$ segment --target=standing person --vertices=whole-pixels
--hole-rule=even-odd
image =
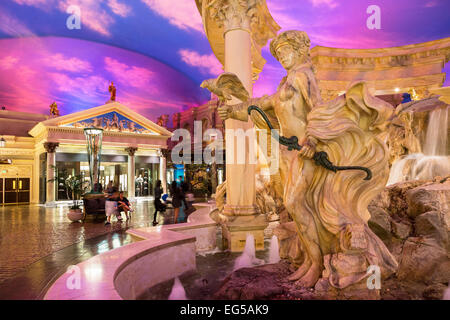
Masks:
[[[122,212],[124,212],[126,216],[126,220],[127,220],[131,217],[131,213],[128,212],[132,212],[131,206],[129,201],[125,196],[124,198],[124,193],[122,190],[119,194],[118,203],[118,208],[119,214]]]
[[[110,180],[105,190],[106,193],[111,194],[115,191],[113,190],[114,188],[112,180]]]
[[[178,187],[177,181],[173,181],[171,185],[171,190],[172,201],[172,205],[174,209],[174,222],[172,223],[177,223],[177,221],[181,205],[182,205],[181,193],[181,189],[182,188]]]
[[[188,210],[190,206],[188,204],[186,200],[186,193],[190,192],[189,191],[189,184],[185,181],[184,180],[181,182],[182,200],[184,204],[185,209]]]
[[[157,225],[158,224],[156,220],[158,211],[162,213],[165,209],[165,205],[161,202],[161,197],[163,193],[163,189],[161,185],[161,180],[157,180],[156,185],[154,190],[155,198],[154,202],[155,210],[153,221],[153,226]]]

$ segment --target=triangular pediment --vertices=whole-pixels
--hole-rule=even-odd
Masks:
[[[171,132],[125,106],[117,102],[113,102],[100,106],[63,116],[52,118],[40,123],[40,125],[47,127],[70,127],[77,128],[96,127],[104,129],[104,131],[114,131],[118,132],[151,135],[157,135],[170,136]]]

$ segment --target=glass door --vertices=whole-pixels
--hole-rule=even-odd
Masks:
[[[30,201],[30,178],[4,178],[4,204],[8,204],[29,203]]]
[[[5,178],[5,182],[4,203],[7,204],[13,204],[18,202],[17,193],[18,184],[17,183],[17,178]]]
[[[18,203],[29,203],[30,201],[30,178],[18,178],[18,194],[17,199],[18,197]]]

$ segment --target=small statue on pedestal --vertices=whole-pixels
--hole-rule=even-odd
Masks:
[[[50,106],[50,114],[53,118],[54,117],[60,116],[57,104],[55,103],[57,102],[53,102]]]
[[[107,102],[112,102],[116,101],[116,86],[115,88],[114,84],[112,80],[111,83],[109,86],[108,90],[110,93],[110,100]]]

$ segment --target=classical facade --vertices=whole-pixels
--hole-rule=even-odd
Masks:
[[[450,60],[450,37],[433,41],[396,47],[371,49],[347,49],[318,46],[312,48],[311,55],[322,96],[325,101],[333,99],[344,92],[352,81],[364,80],[377,96],[394,95],[398,93],[410,93],[418,100],[426,98],[430,95],[430,89],[441,87],[445,80],[444,66]]]
[[[195,153],[203,153],[204,149],[211,141],[202,141],[201,146],[201,150],[194,145],[195,125],[196,121],[201,122],[201,132],[202,136],[208,129],[215,129],[219,131],[224,138],[224,125],[217,112],[219,101],[213,96],[212,99],[201,105],[172,115],[172,127],[169,126],[169,115],[163,115],[158,118],[158,123],[165,127],[169,130],[173,131],[177,129],[185,129],[189,131],[191,136],[191,147],[192,161],[194,163]],[[167,167],[167,183],[171,183],[174,180],[183,180],[187,182],[191,190],[196,193],[193,187],[194,181],[201,170],[204,172],[204,186],[201,188],[206,188],[208,194],[215,193],[216,187],[224,181],[225,177],[225,166],[218,164],[184,164],[174,163],[171,158],[171,151],[178,141],[168,140]]]
[[[89,178],[89,170],[85,138],[83,128],[92,126],[103,128],[103,141],[100,173],[100,182],[104,187],[111,181],[131,197],[152,196],[154,183],[159,179],[166,185],[166,162],[163,150],[167,149],[167,139],[171,136],[171,132],[121,104],[114,101],[101,106],[63,116],[53,117],[21,112],[0,111],[0,134],[6,141],[5,146],[0,148],[0,204],[17,203],[45,203],[50,204],[56,201],[71,199],[71,194],[65,184],[66,179],[75,175],[82,175],[87,182]]]

